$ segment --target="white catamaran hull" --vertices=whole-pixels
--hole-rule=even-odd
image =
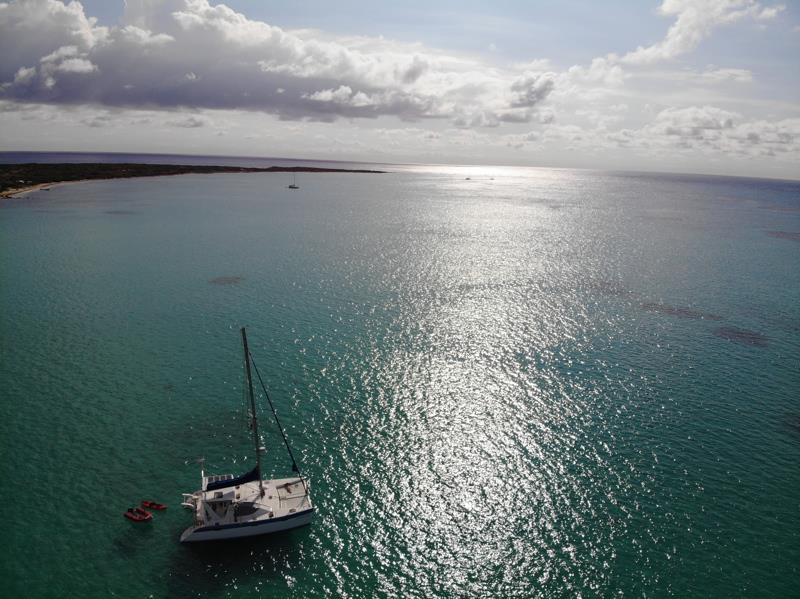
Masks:
[[[303,512],[299,512],[286,517],[252,522],[215,526],[189,527],[181,536],[181,542],[193,542],[234,539],[257,536],[289,530],[307,525],[311,522],[314,510],[312,508]]]
[[[182,533],[180,542],[196,542],[245,538],[289,530],[309,524],[313,516],[314,508],[310,498],[309,481],[301,475],[269,395],[248,348],[245,328],[241,329],[247,387],[250,401],[250,427],[252,431],[256,461],[255,468],[238,476],[227,474],[206,476],[201,469],[201,489],[190,494],[184,494],[182,505],[193,512],[194,524]],[[286,478],[263,480],[261,474],[261,456],[264,451],[258,431],[258,422],[251,370],[251,363],[256,372],[291,460],[292,470],[297,475]]]

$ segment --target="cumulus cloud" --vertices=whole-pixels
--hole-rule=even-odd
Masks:
[[[96,20],[85,16],[81,3],[75,2],[68,4],[51,0],[30,0],[23,2],[0,3],[0,38],[2,42],[2,53],[0,53],[0,81],[8,81],[20,67],[30,68],[36,66],[43,58],[58,57],[53,55],[61,48],[68,48],[76,55],[80,49],[88,49],[101,43],[107,37],[108,29],[97,26]]]
[[[526,113],[514,114],[513,109],[528,109],[545,100],[555,84],[553,76],[526,74],[520,79],[514,73],[492,69],[477,61],[375,38],[327,39],[317,32],[289,31],[250,19],[222,4],[212,5],[206,0],[128,0],[123,25],[101,28],[76,2],[66,5],[59,0],[28,0],[0,4],[0,30],[4,51],[0,56],[0,97],[21,102],[79,104],[90,103],[113,107],[175,107],[257,110],[275,114],[284,119],[333,120],[339,116],[372,118],[390,114],[405,119],[437,118],[464,119],[479,122],[503,122],[532,118]]]
[[[740,114],[711,106],[694,106],[681,108],[668,108],[659,112],[651,122],[638,129],[625,129],[608,133],[604,140],[617,147],[650,149],[654,151],[675,150],[697,151],[730,155],[763,156],[791,155],[795,157],[800,153],[800,118],[783,119],[778,121],[746,120]]]
[[[90,73],[97,70],[97,66],[93,64],[88,60],[84,58],[70,58],[60,62],[55,68],[56,71],[68,73]]]
[[[548,123],[555,119],[553,110],[542,109],[542,105],[552,93],[557,84],[558,76],[552,72],[536,72],[526,70],[512,81],[506,92],[499,95],[491,96],[483,85],[465,85],[450,94],[454,112],[457,116],[452,121],[457,128],[495,128],[503,123],[520,124],[533,122]]]
[[[519,78],[512,83],[511,88],[513,97],[510,103],[512,107],[524,107],[529,108],[541,103],[553,90],[555,86],[555,74],[550,72],[540,73],[526,72]]]
[[[699,138],[706,137],[710,131],[715,135],[721,130],[734,128],[734,119],[740,118],[737,114],[717,108],[708,106],[702,107],[691,107],[678,109],[670,108],[661,111],[657,116],[653,127],[664,134],[672,136]]]
[[[190,116],[166,121],[166,125],[173,127],[186,128],[197,128],[204,127],[210,124],[210,120],[206,117],[197,115],[190,115]]]
[[[711,106],[668,107],[656,113],[651,120],[639,128],[606,129],[602,115],[595,126],[581,127],[571,124],[553,125],[541,130],[533,130],[524,134],[507,134],[502,137],[506,146],[519,150],[541,150],[546,148],[561,147],[589,152],[605,151],[612,149],[632,151],[641,157],[701,156],[711,158],[765,159],[771,161],[780,160],[787,164],[795,164],[800,156],[800,117],[770,121],[759,119],[747,119],[738,113]]]
[[[746,19],[752,19],[760,21],[772,19],[785,8],[781,5],[764,6],[754,0],[664,0],[659,9],[661,15],[675,17],[675,21],[668,31],[664,40],[650,46],[640,47],[622,57],[622,62],[637,65],[650,64],[658,61],[671,59],[691,51],[717,27]]]
[[[113,119],[109,116],[111,115],[104,114],[100,115],[96,115],[88,118],[81,119],[81,123],[89,127],[95,128],[99,128],[106,127],[113,124]]]
[[[580,65],[572,66],[567,72],[567,77],[573,82],[594,84],[598,84],[611,87],[621,85],[626,77],[623,69],[610,58],[599,57],[592,60],[588,67],[584,67]]]

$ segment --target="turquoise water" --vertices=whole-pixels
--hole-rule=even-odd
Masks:
[[[0,203],[0,478],[4,495],[0,563],[5,595],[38,597],[463,596],[797,597],[800,583],[800,183],[737,179],[635,175],[540,169],[411,168],[385,175],[301,175],[294,193],[285,174],[205,175],[75,184]],[[312,526],[272,538],[208,547],[180,546],[177,539],[191,517],[177,505],[199,482],[198,455],[212,472],[243,472],[253,464],[244,416],[239,326],[247,324],[250,343],[305,473],[311,477],[318,513]],[[128,523],[121,512],[147,497],[170,505],[147,526]],[[266,426],[270,474],[290,472],[273,427]]]

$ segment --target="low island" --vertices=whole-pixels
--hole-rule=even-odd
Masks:
[[[24,163],[20,164],[0,164],[0,197],[6,198],[33,190],[46,188],[54,184],[90,180],[194,174],[227,173],[300,172],[315,173],[363,173],[376,174],[386,172],[375,170],[327,168],[304,166],[273,166],[265,168],[231,166],[119,163]]]

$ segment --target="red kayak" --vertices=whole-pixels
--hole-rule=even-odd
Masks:
[[[148,521],[152,519],[152,513],[149,512],[139,507],[128,508],[128,509],[124,514],[125,517],[133,521],[138,522]]]
[[[146,500],[142,500],[142,506],[149,509],[158,510],[163,510],[167,509],[167,506],[163,504],[152,501]]]

